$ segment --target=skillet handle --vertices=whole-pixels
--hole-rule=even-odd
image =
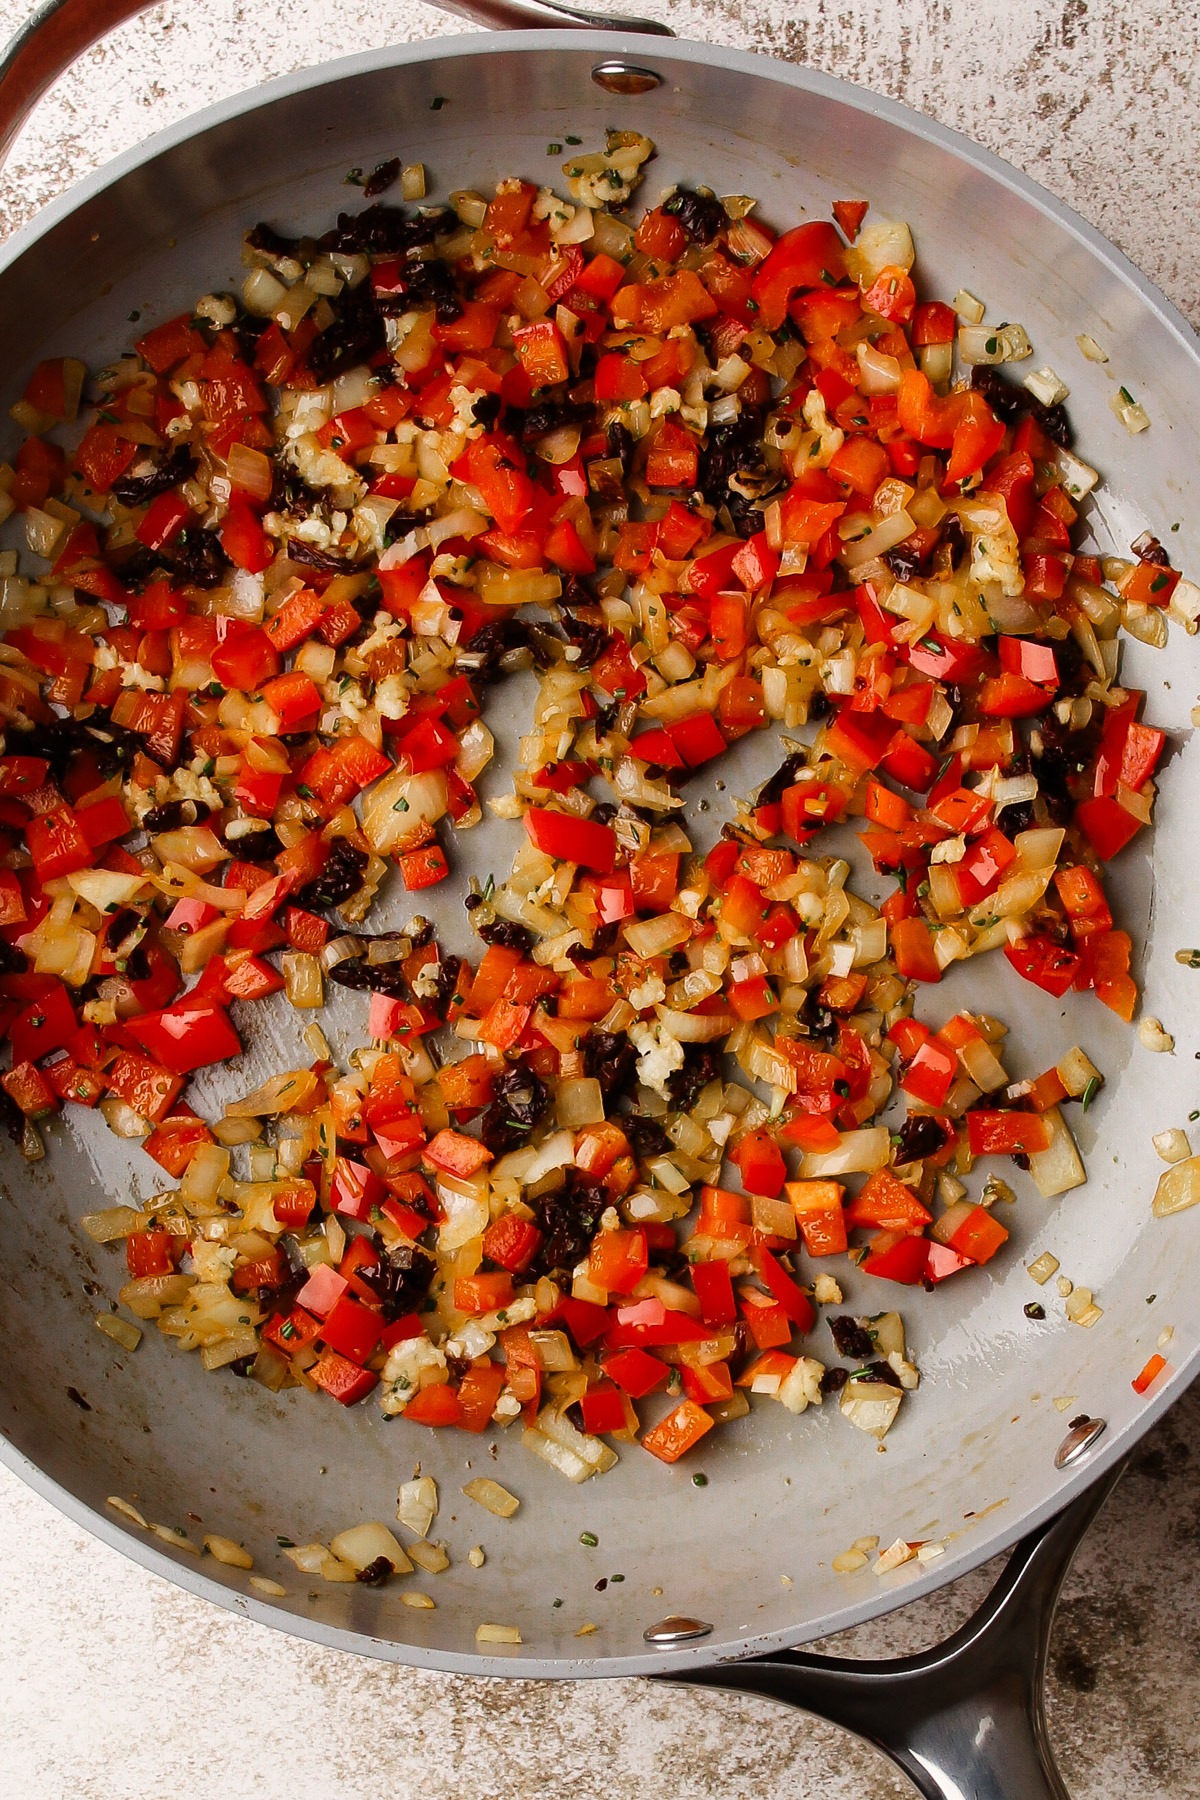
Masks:
[[[1076,1548],[1123,1472],[1120,1464],[1050,1522],[1019,1542],[996,1584],[972,1619],[943,1643],[916,1655],[875,1662],[791,1652],[658,1678],[760,1695],[828,1719],[875,1745],[903,1770],[925,1800],[1071,1800],[1054,1762],[1044,1712],[1044,1676],[1055,1603]]]
[[[46,0],[0,57],[0,161],[5,156],[22,125],[39,98],[93,43],[148,8],[152,0]],[[493,29],[548,28],[587,28],[673,37],[671,28],[655,20],[611,16],[560,4],[553,0],[438,0],[447,10]]]

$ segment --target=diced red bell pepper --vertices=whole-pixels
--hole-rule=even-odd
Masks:
[[[671,723],[666,728],[671,743],[687,767],[695,768],[724,753],[727,747],[726,739],[710,713],[696,713]]]
[[[196,1152],[202,1145],[215,1141],[211,1132],[203,1120],[184,1114],[165,1118],[143,1142],[142,1147],[168,1174],[177,1180],[183,1174]]]
[[[1089,938],[1082,945],[1081,965],[1076,980],[1076,987],[1091,986],[1100,1000],[1127,1022],[1131,1021],[1137,998],[1137,988],[1129,974],[1132,945],[1129,935],[1122,931],[1106,931]]]
[[[827,1180],[807,1180],[788,1184],[787,1192],[807,1254],[812,1257],[843,1253],[848,1245],[846,1216],[843,1203],[844,1191],[841,1184]]]
[[[482,1246],[484,1256],[512,1274],[521,1274],[529,1265],[543,1240],[543,1234],[533,1222],[509,1212],[493,1221],[484,1232]]]
[[[288,735],[315,721],[321,705],[321,695],[311,677],[300,671],[293,670],[268,680],[262,687],[262,697],[277,717],[281,734]]]
[[[45,993],[18,1012],[8,1028],[14,1063],[37,1060],[70,1044],[78,1027],[75,1012],[66,987],[60,982],[54,980]]]
[[[731,1159],[739,1169],[743,1184],[748,1192],[776,1198],[782,1190],[787,1172],[786,1165],[777,1143],[769,1131],[760,1129],[749,1132],[741,1138],[731,1154]],[[776,1003],[772,995],[772,1011]]]
[[[674,1463],[696,1445],[715,1423],[712,1417],[690,1399],[684,1399],[671,1413],[645,1433],[641,1439],[642,1447],[663,1462]]]
[[[566,814],[535,807],[528,809],[524,817],[527,833],[535,847],[557,860],[577,863],[601,876],[613,872],[616,860],[616,838],[612,827]]]
[[[132,1232],[125,1240],[126,1263],[129,1274],[135,1279],[169,1274],[175,1272],[185,1240],[177,1240],[171,1232],[159,1228]]]
[[[463,1377],[458,1390],[459,1416],[457,1423],[463,1429],[478,1433],[485,1431],[491,1423],[493,1414],[506,1380],[506,1372],[502,1366],[484,1357],[474,1361]]]
[[[331,1179],[330,1204],[333,1210],[364,1222],[370,1218],[373,1211],[381,1206],[387,1191],[382,1180],[364,1164],[343,1156],[335,1158]]]
[[[865,1273],[906,1285],[916,1285],[925,1275],[928,1261],[929,1241],[921,1236],[896,1234],[884,1231],[874,1240],[862,1265]]]
[[[260,573],[270,565],[274,555],[274,547],[257,516],[245,501],[235,500],[230,503],[220,530],[221,547],[235,567],[250,573]]]
[[[397,859],[406,891],[416,892],[437,884],[446,879],[450,871],[445,852],[440,845],[432,845],[402,854]]]
[[[1076,809],[1076,820],[1101,860],[1108,861],[1124,849],[1142,827],[1143,821],[1124,808],[1117,799],[1101,796],[1083,801]]]
[[[608,1309],[597,1304],[568,1297],[562,1300],[558,1309],[563,1321],[575,1342],[580,1348],[586,1348],[604,1336],[611,1322],[611,1315]]]
[[[778,1305],[782,1308],[787,1318],[802,1332],[810,1331],[816,1316],[813,1306],[798,1284],[787,1272],[774,1254],[760,1245],[751,1253],[755,1269]]]
[[[693,1287],[701,1306],[701,1316],[706,1324],[715,1327],[733,1323],[737,1317],[737,1309],[728,1264],[720,1260],[692,1263],[689,1272]]]
[[[377,1373],[361,1367],[331,1348],[326,1348],[308,1372],[315,1384],[340,1403],[347,1406],[356,1404],[373,1391],[379,1380]]]
[[[634,1399],[639,1399],[665,1384],[670,1372],[668,1366],[658,1358],[639,1348],[630,1348],[604,1357],[602,1366],[605,1373]]]
[[[986,1263],[1007,1240],[1010,1234],[989,1209],[976,1204],[949,1239],[949,1247],[975,1264]]]
[[[1051,1141],[1051,1131],[1044,1118],[1036,1114],[1011,1111],[997,1111],[980,1109],[967,1112],[968,1144],[974,1156],[1036,1154],[1048,1148]]]
[[[463,1179],[468,1179],[493,1159],[491,1153],[477,1140],[450,1129],[443,1129],[437,1133],[424,1149],[424,1158],[431,1166]]]
[[[203,1067],[233,1059],[241,1054],[241,1041],[223,1008],[217,1005],[196,1006],[186,999],[160,1011],[131,1018],[125,1022],[125,1028],[156,1062],[175,1075],[184,1075]]]
[[[892,951],[898,971],[903,978],[929,982],[940,981],[942,972],[934,953],[932,934],[926,921],[920,917],[897,919],[890,927],[889,934]]]
[[[1165,1357],[1157,1353],[1150,1357],[1137,1376],[1133,1378],[1131,1385],[1137,1394],[1144,1394],[1167,1366]]]
[[[1045,935],[1032,934],[1005,946],[1006,958],[1022,977],[1055,997],[1063,996],[1073,986],[1080,962],[1079,955]]]
[[[622,1431],[627,1428],[626,1406],[618,1387],[602,1385],[587,1392],[581,1397],[580,1408],[584,1431],[590,1434],[597,1435]]]
[[[794,228],[782,234],[755,272],[750,291],[758,309],[759,320],[765,330],[774,332],[782,325],[790,302],[799,290],[835,287],[845,276],[844,246],[836,230],[831,224],[815,221]]]
[[[850,1227],[871,1226],[894,1232],[920,1232],[931,1220],[931,1215],[912,1189],[885,1168],[873,1172],[857,1195],[853,1197],[846,1209],[846,1223]]]
[[[225,687],[248,693],[258,692],[263,683],[279,672],[279,658],[276,647],[267,632],[257,626],[239,632],[231,631],[216,645],[210,657],[215,678]],[[286,607],[275,618],[280,618]]]
[[[25,836],[39,882],[44,883],[53,878],[82,870],[91,866],[93,859],[92,849],[72,808],[64,806],[35,816],[28,821]]]
[[[937,1037],[931,1037],[918,1050],[900,1078],[899,1085],[915,1099],[935,1109],[943,1107],[957,1073],[957,1058],[953,1049],[940,1042]]]
[[[443,1427],[460,1424],[461,1408],[456,1390],[448,1384],[443,1383],[421,1388],[404,1409],[404,1416],[410,1422],[435,1427]]]
[[[453,1299],[455,1307],[468,1315],[479,1316],[502,1310],[511,1304],[513,1299],[513,1276],[508,1270],[493,1272],[479,1272],[472,1276],[456,1278],[453,1287]]]
[[[1020,674],[1007,672],[985,680],[980,687],[977,706],[983,717],[1016,718],[1033,716],[1046,710],[1053,698],[1053,691]]]
[[[156,1062],[131,1051],[122,1051],[105,1073],[108,1089],[122,1099],[141,1117],[157,1123],[165,1117],[183,1086],[183,1078],[172,1074]]]
[[[334,1302],[319,1333],[328,1347],[360,1366],[372,1356],[380,1340],[380,1333],[383,1328],[383,1316],[343,1293],[341,1299]]]
[[[600,1233],[593,1241],[587,1264],[589,1282],[610,1294],[630,1294],[647,1272],[649,1261],[647,1238],[643,1231],[635,1229]]]

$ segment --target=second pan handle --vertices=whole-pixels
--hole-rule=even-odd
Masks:
[[[974,1616],[945,1642],[913,1656],[872,1662],[792,1651],[657,1678],[756,1694],[828,1719],[875,1745],[903,1770],[924,1800],[1070,1800],[1050,1748],[1044,1709],[1045,1669],[1055,1603],[1074,1552],[1121,1475],[1119,1464],[1056,1517],[1018,1543],[998,1581]]]
[[[0,60],[0,163],[37,100],[92,44],[147,9],[153,0],[47,0],[8,46]],[[546,0],[437,0],[447,10],[492,29],[587,28],[673,37],[670,27],[650,19],[611,16]]]

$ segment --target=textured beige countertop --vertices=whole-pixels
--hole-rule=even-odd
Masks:
[[[462,1800],[618,1800],[650,1794],[668,1800],[887,1800],[913,1792],[876,1754],[837,1730],[761,1702],[619,1682],[567,1687],[477,1683],[362,1661],[272,1634],[193,1599],[92,1540],[0,1470],[0,1800],[122,1800],[172,1794],[191,1800]],[[787,56],[886,92],[970,134],[1041,180],[1101,228],[1200,324],[1200,235],[1195,230],[1200,123],[1200,8],[1161,9],[1141,0],[813,0],[801,17],[789,0],[644,0],[683,34]],[[1051,1732],[1075,1800],[1200,1800],[1200,1454],[1200,1390],[1194,1389],[1146,1441],[1075,1563],[1054,1629],[1049,1700]],[[0,238],[88,169],[208,101],[291,69],[366,47],[460,29],[448,16],[410,1],[326,0],[322,6],[250,7],[237,0],[161,6],[88,54],[39,109],[0,182]],[[843,1654],[897,1653],[931,1643],[959,1623],[996,1570],[992,1567],[893,1618],[836,1641]],[[27,0],[0,0],[0,35],[9,36],[29,11]]]

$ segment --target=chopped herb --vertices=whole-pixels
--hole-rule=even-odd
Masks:
[[[589,1531],[585,1531],[580,1534],[579,1541],[581,1545],[591,1548],[598,1546],[599,1540],[595,1534]]]
[[[625,1578],[623,1574],[618,1573],[613,1575],[609,1578],[612,1583],[620,1583],[624,1582]]]
[[[1132,406],[1137,404],[1133,397],[1125,387],[1121,385],[1119,392],[1121,399],[1128,405]]]
[[[305,799],[314,799],[313,790],[305,783],[298,783],[296,789],[297,795]]]
[[[583,141],[580,137],[573,135],[568,135],[565,139],[566,144],[572,146],[578,146]]]
[[[402,796],[394,804],[392,810],[397,813],[405,813],[410,809],[410,805],[407,799]]]
[[[692,1475],[692,1484],[697,1487],[705,1487],[708,1483],[708,1478],[704,1473],[699,1472]]]
[[[430,104],[430,110],[437,112],[446,104],[445,97],[439,96],[433,99]]]
[[[564,1601],[560,1598],[555,1598],[552,1603],[553,1607],[556,1609],[562,1607]]]
[[[988,355],[995,355],[998,351],[998,341],[996,337],[992,336],[985,341],[985,350]]]
[[[1089,1079],[1081,1096],[1082,1110],[1086,1113],[1100,1087],[1100,1077],[1094,1076]]]
[[[563,144],[559,142],[551,142],[547,144],[546,154],[552,156],[562,154]]]
[[[294,1540],[278,1534],[276,1540],[280,1548],[288,1549],[295,1547]]]
[[[364,185],[364,177],[362,168],[357,166],[350,169],[343,178],[343,183],[360,187]]]

